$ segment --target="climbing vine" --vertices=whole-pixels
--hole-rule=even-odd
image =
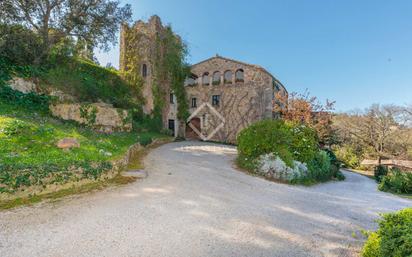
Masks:
[[[135,31],[134,28],[125,28],[124,34],[125,48],[123,59],[124,67],[124,76],[131,84],[136,86],[141,92],[143,89],[144,79],[141,74],[141,67],[143,59],[148,55],[149,59],[144,61],[149,61],[152,68],[151,81],[152,88],[154,109],[151,118],[158,129],[162,128],[162,119],[170,91],[174,93],[177,99],[178,107],[177,119],[184,120],[189,116],[186,94],[184,87],[184,81],[189,72],[189,68],[185,61],[187,54],[187,47],[178,36],[174,34],[171,27],[167,26],[158,33],[151,35]],[[142,99],[143,104],[146,99]],[[142,47],[146,48],[142,51]]]
[[[186,62],[186,57],[188,52],[186,44],[182,42],[181,38],[174,34],[171,26],[166,26],[164,35],[160,38],[158,38],[157,43],[158,51],[155,51],[160,55],[156,64],[157,76],[158,77],[170,82],[171,85],[171,89],[175,95],[178,103],[178,111],[177,115],[179,120],[185,120],[189,116],[188,105],[185,88],[184,87],[184,82],[190,71],[189,67]]]
[[[86,121],[86,125],[89,127],[93,127],[95,125],[98,111],[96,107],[89,104],[84,104],[86,105],[81,105],[80,110],[80,117],[84,119]]]

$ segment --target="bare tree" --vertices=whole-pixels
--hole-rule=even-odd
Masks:
[[[360,145],[364,151],[372,157],[380,160],[385,157],[392,157],[396,155],[401,155],[407,151],[408,144],[403,140],[403,136],[410,131],[400,123],[401,118],[401,110],[398,106],[388,105],[373,105],[363,113],[348,114],[338,115],[335,120],[334,126],[336,126],[341,140],[344,144]]]

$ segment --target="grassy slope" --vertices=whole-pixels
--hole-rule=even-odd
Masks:
[[[12,104],[8,104],[0,101],[0,164],[10,166],[18,172],[20,167],[29,168],[33,170],[51,167],[50,174],[54,172],[54,167],[63,167],[76,166],[79,162],[100,163],[116,159],[123,155],[131,145],[137,142],[148,143],[151,138],[163,137],[162,135],[154,133],[116,133],[109,135],[96,133],[86,128],[77,125],[73,123],[62,122],[47,115],[32,111],[26,109]],[[56,147],[57,141],[67,137],[77,138],[81,144],[80,148],[64,151]],[[0,168],[0,188],[5,185],[10,188],[11,185],[16,183],[15,178],[10,178],[9,173]]]

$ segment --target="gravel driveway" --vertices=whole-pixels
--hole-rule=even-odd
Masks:
[[[232,166],[236,151],[234,147],[195,142],[184,142],[165,145],[153,151],[145,160],[149,178],[127,186],[75,197],[52,203],[45,203],[30,207],[26,207],[0,213],[0,256],[40,256],[174,256],[178,257],[201,256],[217,256],[221,257],[236,256],[356,256],[362,243],[359,230],[376,228],[374,220],[379,212],[388,212],[412,206],[412,201],[377,191],[375,182],[365,177],[346,172],[346,181],[328,183],[311,187],[291,186],[274,183],[236,171]]]

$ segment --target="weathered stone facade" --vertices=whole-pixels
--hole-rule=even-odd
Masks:
[[[217,56],[191,66],[192,77],[187,79],[185,87],[189,104],[189,111],[192,115],[188,121],[178,121],[177,116],[177,101],[170,88],[170,82],[166,81],[161,82],[157,81],[163,92],[168,92],[164,100],[168,103],[162,111],[164,127],[173,131],[175,136],[232,143],[236,143],[236,138],[240,130],[259,120],[275,118],[274,107],[276,103],[274,96],[279,92],[287,95],[287,91],[281,83],[262,67]],[[120,55],[120,69],[125,72],[129,71],[131,67],[140,67],[134,71],[144,78],[143,93],[146,103],[143,109],[146,114],[152,114],[154,107],[153,85],[156,80],[156,67],[155,63],[162,54],[159,50],[156,40],[164,33],[165,27],[163,27],[159,17],[154,16],[146,23],[139,21],[132,26],[122,25]]]
[[[186,137],[193,138],[231,143],[235,143],[237,134],[244,128],[258,120],[275,118],[274,107],[275,101],[274,97],[279,91],[284,94],[288,93],[283,85],[267,71],[261,67],[217,56],[191,66],[192,78],[187,80],[186,85],[186,90],[191,113],[190,122],[192,126],[189,123],[185,130]],[[176,119],[175,113],[170,111],[168,119],[172,120]],[[171,111],[176,108],[176,103],[173,103]],[[202,135],[195,132],[194,126]],[[222,124],[220,129],[217,127]]]
[[[156,63],[161,63],[163,54],[161,44],[161,40],[167,29],[162,23],[160,18],[157,16],[152,16],[147,23],[140,20],[136,22],[130,27],[126,24],[123,24],[121,28],[120,45],[120,61],[119,65],[122,72],[134,70],[143,81],[142,95],[145,100],[143,108],[144,113],[151,115],[155,107],[153,91],[154,86],[160,87],[165,92],[170,91],[170,83],[167,81],[161,81],[156,75]],[[168,106],[165,106],[166,110],[163,110],[163,121],[166,122],[166,115]],[[165,101],[167,100],[165,95]]]

